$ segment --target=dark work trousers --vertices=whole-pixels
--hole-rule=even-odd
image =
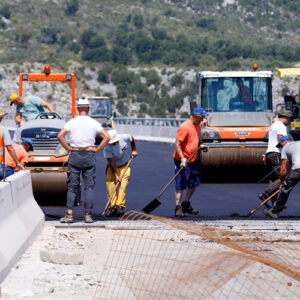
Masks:
[[[270,152],[266,154],[266,163],[267,171],[269,174],[272,170],[273,171],[269,176],[269,183],[268,188],[262,193],[266,196],[264,197],[267,198],[278,190],[281,182],[280,179],[280,170],[281,160],[280,162],[281,157],[280,153],[272,152]],[[277,195],[271,199],[272,203],[277,200]]]
[[[91,213],[93,208],[93,193],[95,185],[96,173],[96,154],[92,151],[72,151],[69,157],[68,165],[67,180],[68,187],[67,198],[67,208],[73,210],[77,192],[79,188],[80,182],[80,175],[82,174],[85,190],[85,202],[84,206],[85,210],[85,213]]]
[[[298,170],[291,170],[291,171],[287,176],[284,182],[283,188],[281,190],[276,200],[272,209],[273,212],[276,213],[281,212],[284,208],[287,201],[289,195],[292,190],[295,186],[300,180],[300,169],[296,169]]]

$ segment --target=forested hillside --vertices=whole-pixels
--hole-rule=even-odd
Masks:
[[[298,0],[185,0],[142,0],[138,1],[122,0],[67,0],[63,1],[55,0],[36,1],[32,0],[2,0],[0,4],[0,58],[2,64],[16,63],[15,73],[21,70],[24,63],[48,63],[65,72],[72,65],[75,71],[82,93],[99,94],[104,93],[112,94],[115,98],[121,114],[127,114],[125,107],[137,101],[136,114],[158,116],[173,116],[183,104],[183,98],[192,95],[191,83],[182,76],[182,71],[195,70],[227,70],[248,69],[255,60],[261,68],[272,70],[276,67],[288,67],[300,62],[300,6]],[[163,82],[162,75],[172,75],[169,81]],[[85,82],[92,79],[98,82],[91,85]],[[108,84],[114,87],[108,90]]]

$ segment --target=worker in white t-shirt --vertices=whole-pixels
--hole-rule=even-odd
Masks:
[[[272,124],[269,130],[269,134],[268,147],[266,153],[266,162],[267,172],[270,173],[269,178],[269,184],[267,189],[263,192],[258,195],[259,199],[263,201],[278,190],[280,185],[280,161],[281,161],[279,149],[276,146],[282,136],[286,136],[288,135],[286,127],[290,124],[292,116],[292,112],[288,110],[283,110],[279,115],[277,120]],[[271,200],[273,204],[277,197],[275,196]],[[271,207],[267,204],[264,205],[268,208]]]
[[[93,207],[93,195],[96,179],[96,154],[103,150],[109,141],[110,137],[98,122],[88,116],[89,108],[89,101],[84,98],[78,101],[77,107],[79,115],[66,123],[63,129],[59,132],[58,137],[61,144],[70,154],[68,162],[68,173],[67,182],[68,186],[67,199],[67,208],[66,215],[60,219],[60,223],[73,223],[73,210],[77,192],[80,184],[80,174],[83,177],[85,190],[85,223],[93,223],[91,215]],[[103,139],[97,147],[95,147],[95,139],[98,134]],[[65,137],[69,132],[70,144],[66,142]]]

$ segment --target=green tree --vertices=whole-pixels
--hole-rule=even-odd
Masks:
[[[99,70],[98,74],[98,78],[97,78],[99,82],[106,83],[108,83],[108,79],[109,79],[107,72],[105,70],[101,69],[102,70]]]
[[[0,15],[6,18],[6,19],[10,19],[11,15],[11,7],[8,5],[3,5],[2,7],[1,5],[0,11]]]
[[[135,15],[133,19],[133,22],[137,29],[139,29],[143,28],[144,24],[143,25],[144,20],[143,22],[143,16],[141,15]]]
[[[76,15],[76,14],[79,9],[79,1],[77,0],[70,0],[68,1],[67,1],[65,9],[65,14],[68,16],[72,16]]]
[[[127,103],[123,102],[125,101],[119,100],[116,106],[116,107],[118,110],[118,112],[122,115],[127,116],[128,114],[129,109],[128,108]]]

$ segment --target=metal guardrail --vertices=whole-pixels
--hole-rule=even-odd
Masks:
[[[117,117],[119,118],[114,118],[114,123],[120,125],[133,125],[137,126],[139,125],[148,126],[169,127],[178,127],[181,123],[185,121],[187,119],[181,118],[139,118],[121,117]],[[14,122],[15,114],[11,114],[6,115],[2,122],[8,125],[15,127],[15,120]],[[62,119],[66,121],[70,120],[72,118],[69,116],[61,116]]]
[[[187,119],[175,118],[114,118],[114,123],[117,125],[131,125],[140,126],[138,125],[147,126],[170,127],[178,127],[181,123],[185,121]]]

